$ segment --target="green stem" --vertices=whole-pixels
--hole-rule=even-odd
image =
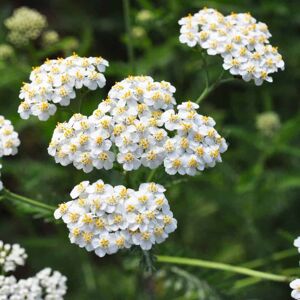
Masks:
[[[144,250],[142,250],[145,260],[146,270],[149,275],[152,275],[153,271],[153,266],[152,262],[151,255],[150,251]]]
[[[153,169],[152,169],[149,174],[146,181],[147,183],[151,182],[156,172],[157,168]]]
[[[135,57],[134,53],[133,40],[131,24],[130,15],[130,0],[123,0],[123,10],[125,25],[126,30],[127,38],[126,44],[128,57],[131,69],[132,76],[135,72]]]
[[[53,212],[56,208],[53,206],[48,205],[38,201],[25,197],[14,193],[6,189],[4,189],[3,192],[4,196],[9,199],[18,201],[22,202],[31,206],[37,207],[41,209],[47,210]]]
[[[220,75],[216,81],[209,85],[207,85],[201,94],[196,101],[198,104],[204,100],[210,93],[220,85],[224,83],[230,82],[234,80],[235,80],[235,78],[231,78],[221,79],[223,78],[224,70]]]
[[[280,282],[291,282],[292,278],[285,276],[268,273],[254,270],[243,267],[235,266],[227,264],[210,261],[195,259],[178,257],[164,256],[156,256],[157,262],[177,264],[181,265],[185,265],[201,267],[205,268],[214,269],[237,273],[245,275],[252,277],[268,280]]]

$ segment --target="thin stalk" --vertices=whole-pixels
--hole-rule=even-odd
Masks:
[[[281,282],[291,282],[292,278],[285,276],[254,270],[248,268],[242,267],[221,263],[210,261],[196,259],[188,258],[177,257],[165,256],[156,256],[157,262],[174,264],[185,265],[200,267],[211,269],[215,269],[224,271],[237,273],[252,277],[258,278],[266,280]]]
[[[125,25],[127,37],[126,45],[127,49],[127,53],[132,73],[135,73],[135,57],[134,53],[133,40],[131,24],[130,13],[130,0],[123,0],[123,10]]]
[[[54,206],[48,205],[44,203],[28,198],[14,193],[6,189],[4,189],[3,192],[4,196],[9,199],[14,200],[21,202],[22,202],[31,206],[37,207],[41,209],[47,210],[52,212],[56,209]]]
[[[230,82],[236,79],[234,77],[230,78],[222,79],[223,77],[224,72],[221,72],[221,73],[217,80],[211,84],[206,86],[205,88],[199,97],[197,98],[196,103],[198,103],[198,104],[204,100],[208,95],[220,85],[224,83]]]
[[[156,172],[157,168],[153,169],[152,169],[149,174],[147,178],[146,182],[151,182],[154,177],[154,176]]]

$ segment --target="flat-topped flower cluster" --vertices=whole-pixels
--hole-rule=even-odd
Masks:
[[[123,248],[129,248],[134,245],[139,246],[144,250],[150,250],[155,243],[162,243],[177,226],[177,221],[174,219],[167,200],[164,194],[165,188],[159,184],[151,183],[144,183],[140,185],[138,190],[129,189],[121,185],[114,187],[108,184],[104,184],[103,180],[99,180],[91,185],[87,180],[74,187],[70,195],[74,200],[61,204],[54,214],[56,219],[62,219],[67,226],[70,232],[69,237],[71,242],[83,247],[88,251],[94,251],[100,258],[108,254],[112,254]]]
[[[227,150],[226,140],[220,136],[214,128],[215,123],[212,118],[200,115],[196,110],[200,107],[195,103],[189,101],[178,105],[175,109],[176,101],[173,95],[175,89],[169,82],[155,82],[150,76],[137,76],[128,78],[114,85],[110,91],[106,100],[102,101],[92,115],[88,117],[76,113],[69,121],[59,124],[55,130],[48,151],[50,155],[55,157],[55,162],[65,165],[72,163],[77,168],[89,173],[94,168],[107,170],[112,168],[115,161],[122,165],[124,170],[129,171],[138,169],[141,165],[153,169],[163,164],[167,173],[173,175],[177,173],[195,175],[197,171],[201,171],[208,167],[212,167],[221,160],[220,154]]]
[[[15,271],[17,266],[23,266],[27,258],[27,255],[24,248],[23,248],[18,244],[5,244],[0,240],[0,272],[5,275],[0,275],[0,300],[21,300],[25,299],[44,300],[62,300],[67,290],[66,284],[67,278],[57,271],[53,271],[49,268],[46,268],[36,274],[35,276],[24,279],[17,280],[15,276],[6,276],[6,273]]]
[[[66,293],[66,277],[62,275],[57,271],[53,271],[49,268],[46,268],[41,271],[37,273],[34,277],[30,277],[26,279],[22,279],[18,280],[13,276],[6,276],[0,275],[0,299],[7,300],[23,300],[27,299],[42,300],[63,300]]]
[[[6,156],[13,155],[17,154],[18,150],[17,149],[20,144],[20,140],[19,139],[18,134],[14,129],[13,125],[12,125],[10,120],[5,119],[4,117],[0,115],[0,157]]]
[[[19,97],[24,100],[20,105],[18,109],[19,114],[23,119],[27,119],[32,115],[37,116],[40,120],[45,121],[57,111],[56,103],[65,106],[70,105],[70,101],[76,97],[75,89],[80,89],[84,86],[90,90],[101,88],[107,83],[103,73],[108,65],[108,61],[100,57],[80,57],[74,53],[71,57],[46,60],[44,64],[38,67],[34,68],[30,75],[30,83],[25,83],[21,89]]]
[[[18,150],[18,146],[20,145],[20,141],[18,135],[10,121],[6,119],[2,116],[0,114],[0,158],[4,156],[8,156],[17,154]],[[3,188],[3,184],[1,180],[0,181],[0,192]],[[0,169],[1,171],[2,165],[2,164],[0,164]],[[1,176],[1,172],[0,171],[0,176]]]
[[[225,16],[216,10],[206,8],[193,15],[190,15],[178,21],[181,26],[179,39],[181,43],[186,44],[190,47],[194,47],[197,45],[206,50],[208,55],[221,55],[224,61],[223,68],[228,71],[233,75],[239,75],[246,81],[254,80],[256,85],[261,85],[264,81],[273,82],[272,78],[270,74],[284,69],[284,62],[281,55],[278,53],[277,48],[272,46],[269,41],[271,35],[266,24],[261,22],[257,22],[249,13],[232,13],[231,15]]]

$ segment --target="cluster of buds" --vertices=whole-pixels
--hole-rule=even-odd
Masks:
[[[70,104],[70,100],[75,98],[76,94],[75,90],[84,87],[93,90],[104,87],[107,82],[103,74],[109,62],[101,57],[81,57],[74,54],[64,59],[60,58],[51,60],[46,60],[44,64],[38,67],[34,68],[30,75],[30,83],[25,83],[21,89],[19,97],[24,101],[19,105],[18,112],[23,119],[28,119],[30,115],[38,116],[39,120],[45,121],[57,111],[56,103],[66,107]]]
[[[232,74],[240,76],[246,81],[254,80],[256,85],[260,85],[265,81],[272,82],[273,80],[270,74],[284,69],[284,62],[281,55],[278,53],[277,48],[272,46],[269,41],[271,35],[266,24],[261,22],[257,22],[249,13],[232,13],[231,15],[225,16],[216,10],[204,8],[194,15],[190,15],[179,20],[181,26],[179,39],[181,43],[186,44],[190,47],[194,47],[197,45],[206,50],[208,55],[221,55],[224,61],[223,68]]]
[[[9,31],[8,38],[12,44],[19,47],[27,45],[30,41],[35,40],[39,37],[44,29],[47,25],[47,21],[45,16],[39,13],[37,10],[26,7],[20,7],[14,11],[12,16],[6,19],[4,23]]]
[[[154,244],[163,242],[177,227],[177,221],[174,219],[167,200],[164,194],[165,188],[159,184],[151,183],[145,183],[141,184],[138,190],[129,189],[124,186],[112,186],[104,183],[101,179],[91,185],[87,180],[74,187],[70,195],[73,200],[65,203],[60,204],[53,216],[57,219],[61,218],[68,228],[70,241],[89,251],[93,251],[100,257],[110,254],[116,253],[119,249],[129,248],[134,245],[139,246],[144,250],[150,250]]]

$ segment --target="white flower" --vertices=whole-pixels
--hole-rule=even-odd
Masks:
[[[290,283],[291,290],[292,288],[293,290],[291,294],[292,298],[299,300],[300,298],[300,279],[296,279],[294,280]]]
[[[45,121],[56,112],[57,108],[55,104],[59,104],[62,106],[69,106],[70,100],[75,99],[76,95],[75,89],[80,89],[84,86],[91,90],[104,87],[106,80],[102,73],[108,65],[107,61],[100,57],[80,57],[75,54],[64,59],[59,58],[51,60],[47,60],[41,66],[34,68],[30,75],[30,83],[25,83],[20,91],[19,98],[24,100],[17,109],[22,119],[28,119],[30,115],[37,116],[41,121]]]
[[[27,258],[27,255],[24,248],[20,247],[20,245],[18,244],[14,244],[12,245],[8,244],[4,244],[3,241],[0,241],[0,266],[3,270],[4,272],[8,272],[15,271],[16,267],[18,266],[22,266],[24,265]]]
[[[20,144],[20,141],[18,137],[18,133],[15,131],[13,126],[10,121],[5,119],[4,117],[0,115],[0,157],[5,156],[13,155],[17,154],[18,150],[17,149]]]
[[[154,244],[163,242],[177,227],[177,221],[174,219],[167,200],[164,194],[165,188],[159,184],[151,183],[145,183],[141,184],[138,191],[131,190],[121,185],[114,187],[100,180],[90,185],[85,182],[80,183],[71,191],[71,196],[74,200],[61,204],[54,214],[55,218],[61,218],[68,228],[70,241],[89,251],[94,251],[100,258],[108,254],[112,254],[123,248],[129,248],[133,245],[137,245],[145,250],[149,250]]]

